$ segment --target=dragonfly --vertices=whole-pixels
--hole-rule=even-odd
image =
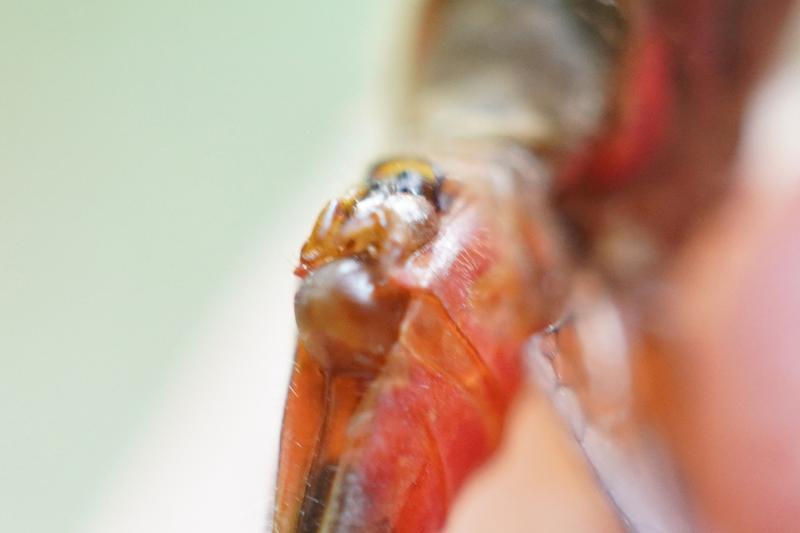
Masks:
[[[380,159],[356,186],[323,207],[302,250],[295,274],[301,281],[294,301],[299,338],[284,413],[273,525],[273,532],[436,532],[443,527],[454,498],[470,475],[493,455],[502,439],[508,412],[530,374],[573,432],[625,527],[634,531],[691,531],[696,528],[659,425],[663,414],[650,386],[664,357],[658,314],[668,267],[704,216],[726,198],[745,102],[767,58],[787,2],[732,0],[430,0],[420,5],[417,28],[410,32],[407,81],[398,116],[400,154]]]

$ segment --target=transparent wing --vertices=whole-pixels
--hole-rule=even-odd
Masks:
[[[640,410],[634,373],[641,363],[635,353],[619,307],[596,279],[585,277],[579,279],[572,301],[572,313],[560,323],[531,338],[526,351],[528,364],[534,379],[576,438],[603,488],[615,506],[627,528],[632,531],[676,533],[692,531],[690,516],[682,488],[666,447],[657,428]]]

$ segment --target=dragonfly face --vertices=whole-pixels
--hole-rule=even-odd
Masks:
[[[311,235],[303,247],[299,266],[296,273],[303,277],[320,266],[344,257],[357,257],[377,263],[396,263],[427,242],[437,231],[442,178],[429,163],[421,160],[392,159],[377,164],[360,186],[351,191],[343,198],[329,202],[320,214]]]
[[[408,294],[389,281],[390,270],[431,239],[438,230],[441,187],[443,178],[424,160],[390,159],[375,165],[362,184],[340,199],[331,201],[321,212],[310,237],[303,247],[297,272],[304,280],[296,294],[295,309],[300,339],[323,367],[331,373],[375,373],[396,340],[398,328],[406,309]]]

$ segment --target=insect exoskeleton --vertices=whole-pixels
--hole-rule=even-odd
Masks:
[[[295,310],[300,337],[314,358],[324,367],[335,372],[371,373],[380,368],[387,352],[393,344],[408,301],[407,291],[389,279],[389,270],[433,238],[439,226],[441,176],[433,165],[424,160],[395,158],[376,164],[362,183],[342,198],[329,202],[319,215],[311,235],[303,247],[297,274],[304,279],[295,299]]]

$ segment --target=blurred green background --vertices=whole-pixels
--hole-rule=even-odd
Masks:
[[[2,438],[2,482],[0,531],[76,531],[122,450],[151,413],[182,348],[256,234],[266,226],[276,225],[301,195],[310,167],[321,158],[347,118],[347,104],[364,87],[371,59],[370,26],[385,3],[367,0],[194,2],[176,0],[76,3],[31,0],[0,3],[0,334]]]

